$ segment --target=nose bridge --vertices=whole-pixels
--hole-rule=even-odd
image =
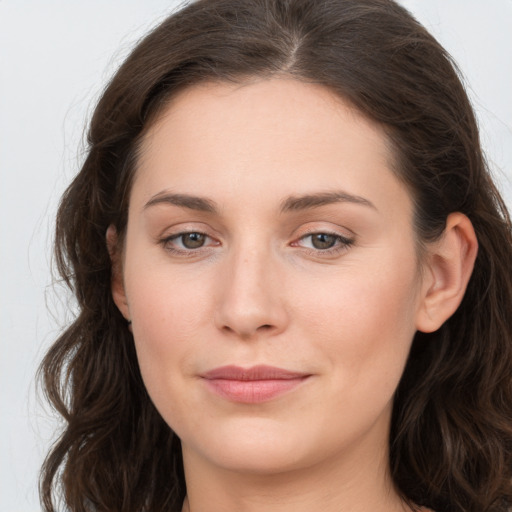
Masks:
[[[237,334],[242,337],[246,338],[263,331],[275,333],[281,331],[286,323],[286,315],[281,293],[276,279],[278,272],[278,263],[269,246],[252,240],[241,241],[231,248],[225,275],[221,277],[221,291],[217,314],[217,321],[219,328]]]

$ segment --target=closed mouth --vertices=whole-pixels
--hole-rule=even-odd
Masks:
[[[231,365],[216,368],[205,373],[201,376],[206,382],[208,388],[229,401],[250,404],[260,403],[268,401],[294,389],[311,376],[311,374],[293,371],[277,367],[262,365],[246,368]]]

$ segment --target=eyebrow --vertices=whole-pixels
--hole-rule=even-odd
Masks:
[[[168,204],[193,210],[212,213],[217,213],[217,208],[215,204],[212,200],[202,197],[185,194],[177,194],[164,191],[152,197],[144,206],[144,210],[152,206],[162,204]]]
[[[311,194],[300,196],[293,196],[288,198],[281,204],[281,212],[297,211],[315,208],[336,203],[345,203],[345,202],[367,206],[376,210],[377,209],[372,202],[365,198],[347,193],[343,191],[335,191],[331,192],[327,192]]]
[[[366,206],[378,210],[371,201],[362,197],[350,194],[343,191],[335,191],[333,192],[323,192],[298,196],[291,196],[284,200],[281,204],[280,210],[282,213],[306,210],[336,203],[351,203]],[[144,206],[144,210],[150,207],[161,204],[168,204],[197,211],[212,213],[217,213],[218,209],[215,202],[207,198],[203,197],[186,194],[180,194],[163,191],[152,197]]]

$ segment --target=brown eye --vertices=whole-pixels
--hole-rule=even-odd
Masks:
[[[201,233],[193,232],[189,232],[191,233],[186,233],[179,235],[183,247],[187,249],[196,249],[202,247],[205,243],[206,239],[206,235]]]
[[[304,236],[291,245],[301,247],[318,255],[329,256],[335,256],[340,255],[349,249],[354,243],[354,239],[347,238],[337,233],[321,232],[316,232]]]
[[[333,248],[339,238],[338,236],[333,235],[326,233],[317,233],[312,235],[311,236],[311,242],[312,246],[316,249],[323,250]]]
[[[195,256],[203,255],[206,250],[220,245],[219,241],[214,239],[205,233],[192,231],[183,231],[159,240],[164,249],[173,255],[178,256]]]

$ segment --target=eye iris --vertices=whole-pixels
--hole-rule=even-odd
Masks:
[[[336,236],[324,233],[319,233],[312,235],[312,245],[317,249],[327,249],[331,248],[335,245],[337,238]]]
[[[181,236],[182,240],[183,246],[189,249],[194,249],[199,248],[203,246],[205,242],[205,235],[200,233],[188,233]]]

